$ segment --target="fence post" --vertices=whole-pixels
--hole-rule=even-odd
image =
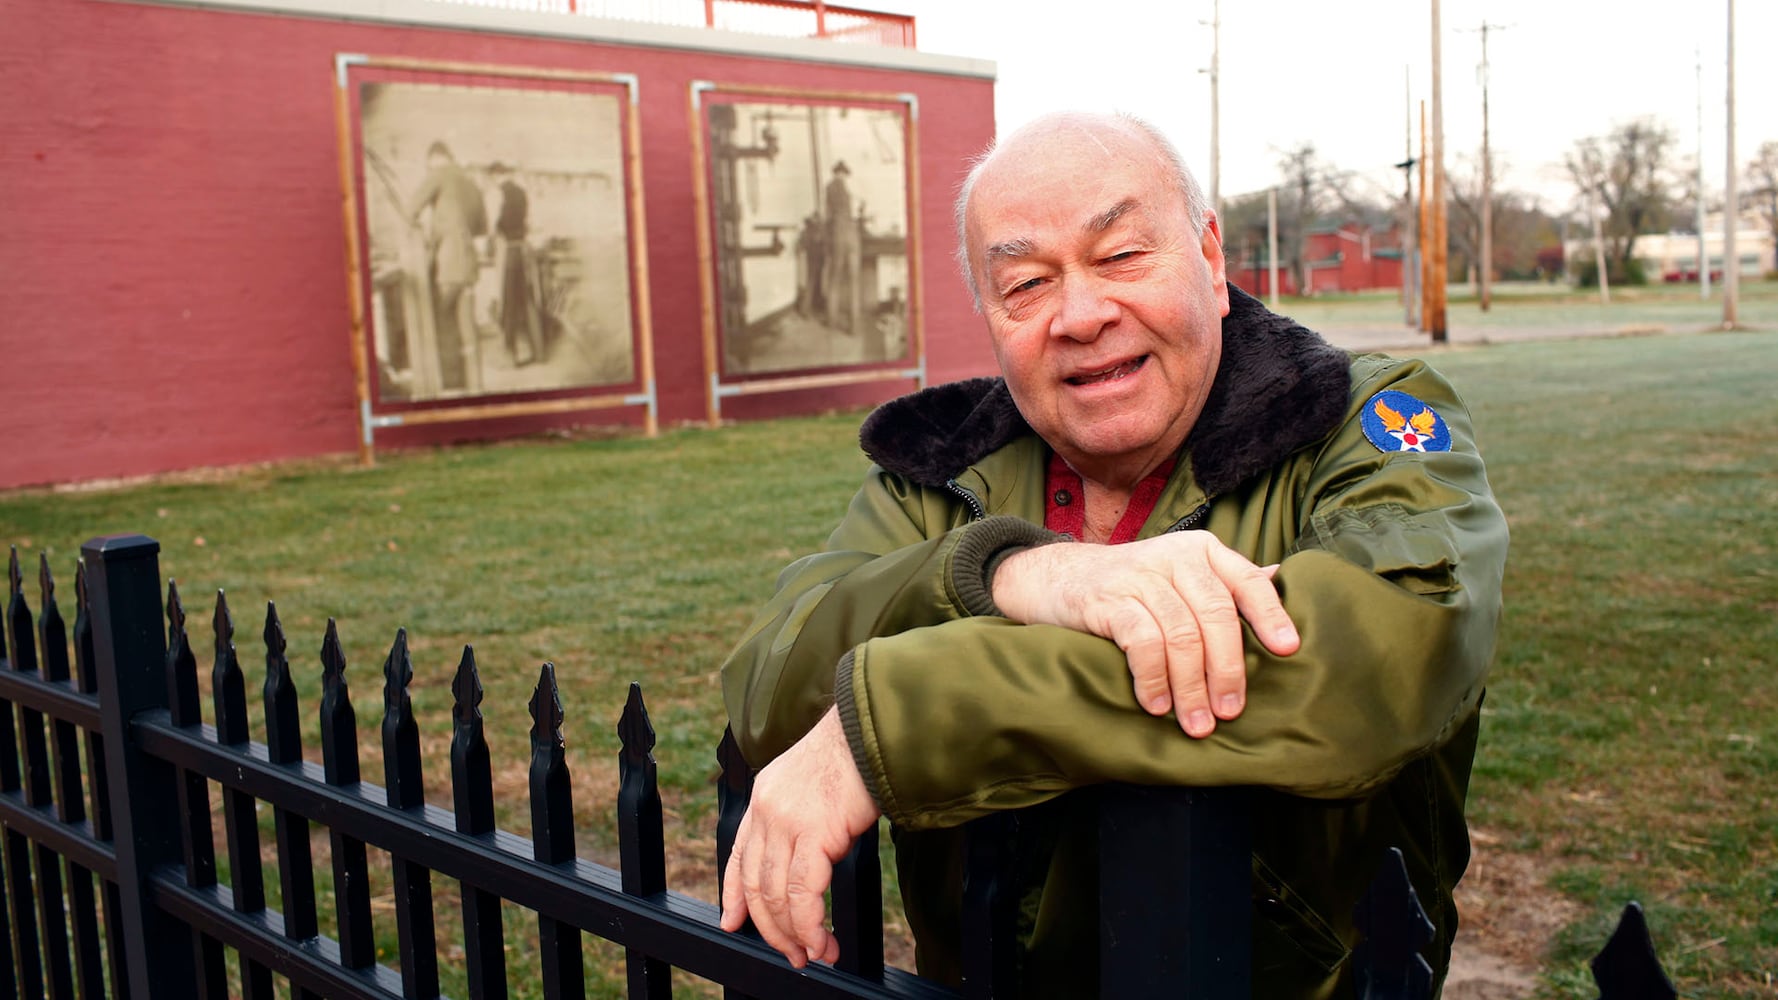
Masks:
[[[182,923],[157,915],[150,901],[149,875],[158,865],[180,865],[182,856],[176,773],[172,767],[141,752],[130,738],[129,723],[137,713],[168,708],[158,562],[159,542],[142,535],[115,535],[90,539],[81,549],[86,566],[113,826],[125,956],[131,996],[183,1000],[197,994],[191,930]]]
[[[1192,998],[1245,999],[1251,996],[1251,840],[1247,795],[1244,789],[1111,785],[1100,790],[1099,854],[1100,886],[1100,996],[1182,996],[1188,985]]]
[[[1017,928],[1019,892],[1015,858],[1021,820],[1017,812],[994,812],[970,821],[965,828],[965,867],[961,905],[962,937],[962,995],[970,1000],[1015,997],[1019,989]]]

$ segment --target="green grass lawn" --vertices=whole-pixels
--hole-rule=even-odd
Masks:
[[[1573,289],[1564,284],[1516,282],[1496,285],[1491,309],[1482,312],[1473,286],[1451,285],[1447,311],[1448,328],[1460,335],[1475,332],[1487,335],[1519,329],[1556,330],[1578,332],[1695,332],[1719,328],[1722,316],[1722,289],[1713,283],[1709,300],[1700,300],[1697,284],[1652,285],[1610,288],[1610,303],[1601,303],[1596,289]],[[1303,299],[1285,299],[1279,309],[1318,329],[1363,326],[1401,327],[1404,313],[1396,291],[1376,292],[1327,294]],[[1771,330],[1778,327],[1778,281],[1742,280],[1738,295],[1740,325]]]
[[[78,545],[93,535],[131,530],[160,539],[162,575],[178,579],[207,685],[210,602],[226,586],[258,730],[259,616],[271,598],[284,619],[308,728],[305,750],[315,759],[320,642],[327,617],[337,619],[347,652],[368,777],[379,775],[380,666],[398,627],[407,626],[417,669],[413,694],[429,759],[429,802],[448,804],[449,683],[464,644],[473,644],[481,669],[503,828],[526,831],[527,703],[543,660],[558,666],[584,857],[614,860],[615,725],[628,681],[642,681],[657,732],[676,888],[707,896],[713,887],[714,746],[724,724],[716,667],[786,561],[820,545],[864,472],[853,413],[634,438],[556,439],[385,454],[374,470],[330,462],[295,463],[115,489],[0,493],[0,542],[17,546],[29,579],[47,552],[68,614]],[[1646,904],[1664,963],[1686,996],[1769,997],[1778,967],[1778,666],[1778,337],[1766,332],[1524,342],[1431,355],[1466,395],[1513,535],[1505,620],[1472,791],[1472,816],[1511,852],[1536,858],[1583,915],[1557,939],[1543,971],[1546,994],[1595,997],[1584,966],[1628,898]],[[449,927],[454,900],[440,893],[440,927]],[[520,952],[530,925],[509,913]],[[611,955],[593,950],[595,967],[616,967]]]

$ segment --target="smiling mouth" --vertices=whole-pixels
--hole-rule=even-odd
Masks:
[[[1145,355],[1123,363],[1097,371],[1071,377],[1065,380],[1069,385],[1084,386],[1118,380],[1127,377],[1141,368],[1149,358]]]

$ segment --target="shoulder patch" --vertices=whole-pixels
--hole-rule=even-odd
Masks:
[[[1409,394],[1396,390],[1384,390],[1374,395],[1364,406],[1360,414],[1361,426],[1366,438],[1383,453],[1450,451],[1451,443],[1448,428],[1440,415],[1431,407]]]

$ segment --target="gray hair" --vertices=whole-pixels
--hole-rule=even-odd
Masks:
[[[1072,120],[1083,127],[1109,125],[1135,131],[1152,145],[1183,199],[1195,237],[1202,237],[1211,207],[1201,188],[1176,146],[1160,130],[1143,118],[1124,112],[1101,113],[1060,112],[1044,116],[1021,128]],[[955,259],[976,309],[980,312],[981,296],[971,264],[967,238],[968,209],[974,187],[999,147],[996,139],[970,161],[970,169],[963,181],[954,204],[954,221],[956,233]]]

